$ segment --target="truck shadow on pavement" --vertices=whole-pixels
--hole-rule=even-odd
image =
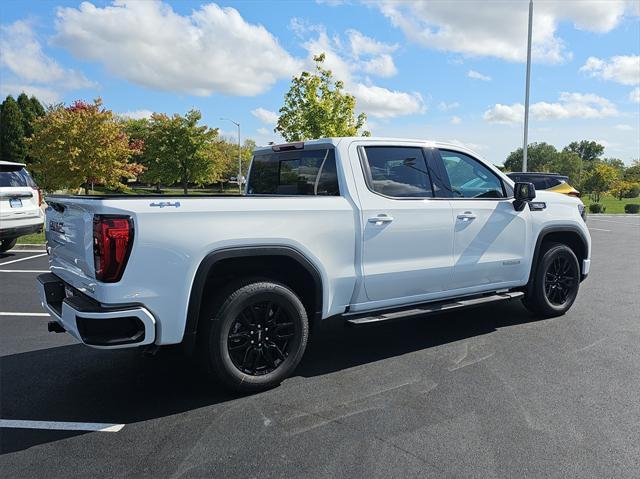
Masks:
[[[161,350],[154,359],[143,357],[138,350],[100,351],[80,345],[71,345],[0,357],[0,417],[4,419],[129,424],[146,421],[235,400],[242,396],[230,393],[208,379],[193,360],[176,349]],[[537,320],[518,303],[489,306],[427,318],[421,317],[384,324],[348,328],[340,320],[322,324],[315,330],[304,358],[294,375],[309,378],[473,337],[491,333],[501,328]],[[55,441],[87,433],[72,431],[1,429],[0,434],[0,454],[18,451],[40,444]],[[286,382],[280,387],[287,388]]]

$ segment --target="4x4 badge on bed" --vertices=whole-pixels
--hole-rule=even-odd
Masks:
[[[168,202],[163,201],[159,202],[153,202],[148,205],[151,207],[158,207],[162,208],[167,207],[174,207],[178,208],[180,207],[180,203],[179,201],[175,202]]]

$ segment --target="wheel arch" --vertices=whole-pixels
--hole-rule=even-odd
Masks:
[[[230,268],[240,266],[238,277],[247,276],[263,276],[281,281],[288,286],[300,297],[308,312],[311,325],[322,317],[323,301],[323,281],[319,270],[309,258],[298,250],[290,246],[280,245],[250,245],[252,246],[233,247],[212,251],[203,258],[198,267],[191,287],[184,333],[183,342],[189,350],[194,346],[203,304],[204,294],[208,286],[216,284],[216,279],[220,281],[224,278],[215,278],[216,271],[229,274]],[[290,268],[286,271],[282,267],[278,274],[274,273],[273,265],[274,261],[283,262]],[[312,292],[304,288],[312,283]],[[302,276],[303,282],[294,281]],[[286,281],[290,274],[291,281]]]
[[[559,225],[557,226],[549,226],[542,229],[537,237],[527,285],[527,289],[529,289],[534,279],[538,265],[543,244],[550,241],[565,244],[571,248],[578,260],[581,276],[581,280],[586,277],[583,272],[583,260],[588,258],[589,252],[589,243],[583,232],[577,226],[565,225]]]

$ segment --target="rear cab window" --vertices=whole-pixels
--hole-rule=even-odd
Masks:
[[[0,187],[27,187],[36,188],[37,186],[25,168],[20,165],[8,165],[0,164]]]
[[[300,150],[274,152],[254,155],[247,190],[248,194],[255,195],[328,196],[339,196],[340,192],[338,180],[334,148],[326,148],[322,149]]]

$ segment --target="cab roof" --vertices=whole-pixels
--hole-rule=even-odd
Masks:
[[[398,138],[388,137],[364,137],[359,136],[355,137],[329,137],[311,140],[262,146],[255,149],[255,153],[260,154],[269,151],[286,151],[326,145],[338,146],[341,142],[364,141],[373,142],[392,143],[396,144],[401,143],[421,143],[428,147],[445,148],[463,152],[471,153],[474,157],[481,157],[477,153],[463,145],[455,143],[445,142],[423,139]]]

